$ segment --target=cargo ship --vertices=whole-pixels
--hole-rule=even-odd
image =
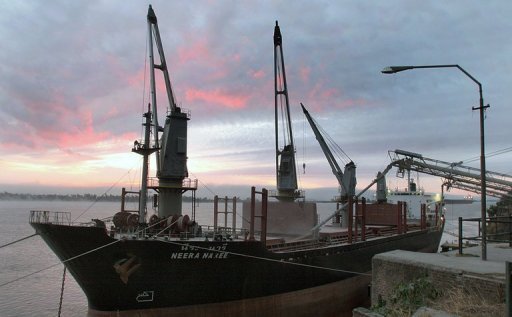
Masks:
[[[35,210],[30,212],[30,224],[60,259],[86,295],[88,303],[88,316],[348,316],[354,307],[369,304],[369,285],[371,278],[371,259],[375,254],[397,249],[426,252],[437,252],[444,224],[441,217],[408,221],[403,203],[391,204],[383,200],[370,204],[355,194],[355,165],[350,163],[339,173],[341,190],[340,206],[327,221],[319,222],[315,203],[306,201],[302,192],[297,190],[293,138],[286,144],[279,144],[276,132],[276,161],[277,191],[250,188],[251,200],[243,202],[243,224],[236,224],[238,198],[215,198],[213,205],[213,226],[196,223],[194,204],[184,211],[182,197],[187,191],[194,199],[198,181],[187,177],[187,125],[191,113],[177,106],[171,85],[155,13],[149,5],[147,18],[149,35],[148,44],[151,97],[147,112],[143,114],[144,137],[134,142],[133,152],[143,157],[141,189],[136,192],[123,191],[120,210],[109,220],[94,219],[88,223],[72,223],[70,213]],[[285,107],[284,120],[290,123],[288,100],[280,29],[276,21],[274,30],[275,92],[276,108],[281,101]],[[155,71],[162,71],[167,94],[168,110],[163,127],[158,124]],[[139,200],[139,210],[127,210],[124,203],[126,195],[137,195]],[[156,177],[149,177],[149,157],[156,156]],[[153,205],[158,212],[149,216],[147,204]],[[155,61],[154,46],[160,57]],[[378,184],[383,179],[379,175],[374,182]],[[276,109],[276,131],[278,124]]]

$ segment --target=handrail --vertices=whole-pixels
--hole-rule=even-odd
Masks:
[[[197,189],[198,185],[198,180],[196,179],[184,178],[181,183],[181,187],[179,186],[172,186],[176,188],[193,189]],[[160,187],[158,178],[154,177],[149,177],[148,180],[149,185],[147,186],[154,188]],[[165,187],[170,187],[170,185],[166,185]]]
[[[29,223],[43,223],[63,225],[71,225],[71,212],[60,212],[44,211],[40,211],[34,210],[30,212],[30,216]]]
[[[472,240],[477,241],[482,239],[481,218],[468,218],[458,217],[458,254],[461,255],[463,254],[463,245],[462,240]],[[509,232],[503,232],[490,234],[487,229],[487,242],[494,242],[509,243],[509,246],[512,247],[512,215],[508,216],[502,216],[490,217],[486,218],[487,225],[492,224],[496,224],[502,223],[509,224]],[[478,236],[463,236],[463,222],[478,222]],[[505,236],[508,234],[509,239],[494,239],[488,237],[492,236]]]

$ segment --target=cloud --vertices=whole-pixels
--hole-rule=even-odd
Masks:
[[[260,69],[261,70],[250,70],[249,72],[250,76],[251,76],[256,79],[261,79],[266,77],[266,75],[265,71]]]
[[[239,95],[217,89],[212,91],[206,91],[190,88],[186,90],[185,96],[185,100],[190,103],[198,102],[205,102],[214,104],[229,108],[233,108],[237,109],[246,107],[247,101],[250,98],[246,95]]]
[[[512,31],[512,5],[507,2],[454,1],[443,3],[396,0],[376,3],[356,1],[332,2],[300,2],[293,6],[281,1],[264,2],[194,1],[184,2],[157,1],[152,5],[156,12],[173,88],[179,105],[191,110],[190,137],[190,157],[201,161],[196,166],[206,166],[209,159],[202,147],[219,154],[215,168],[225,171],[233,162],[245,181],[273,182],[274,138],[273,28],[277,19],[281,27],[291,109],[298,154],[306,151],[311,160],[310,169],[325,162],[312,134],[305,127],[298,102],[303,102],[323,127],[356,161],[360,175],[373,175],[380,166],[387,163],[387,150],[397,148],[419,152],[438,159],[455,160],[479,155],[478,114],[470,111],[478,102],[477,86],[459,70],[417,70],[386,77],[379,72],[384,66],[395,65],[459,64],[483,83],[485,103],[492,104],[486,115],[486,146],[491,151],[509,147],[511,109],[507,105],[512,81],[506,70],[511,68],[509,39]],[[1,156],[10,163],[19,160],[12,152],[22,153],[25,158],[37,157],[46,162],[63,162],[69,158],[78,168],[106,156],[110,145],[114,154],[129,147],[140,131],[141,114],[149,102],[146,49],[146,3],[110,1],[57,2],[5,2],[0,13],[0,90]],[[159,114],[165,114],[165,88],[158,73]],[[505,160],[490,160],[490,170],[508,172]],[[322,175],[319,181],[308,179],[309,185],[324,182]]]

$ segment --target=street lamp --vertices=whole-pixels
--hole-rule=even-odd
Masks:
[[[481,211],[482,233],[482,260],[487,260],[486,243],[487,245],[486,232],[486,198],[485,155],[484,120],[484,113],[485,109],[491,107],[488,105],[484,106],[483,100],[482,87],[481,83],[461,67],[456,64],[451,64],[447,65],[434,65],[412,66],[393,66],[385,67],[381,72],[385,74],[392,74],[407,70],[425,68],[457,68],[478,85],[480,98],[478,107],[472,107],[472,110],[479,110],[480,114],[480,146],[481,150],[480,157],[481,179]]]

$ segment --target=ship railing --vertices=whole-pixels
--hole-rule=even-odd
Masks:
[[[189,109],[184,108],[180,107],[177,107],[181,110],[178,112],[185,114],[186,116],[186,118],[190,119],[191,117],[191,110]],[[171,110],[168,108],[166,112],[166,115],[169,116],[172,114]]]
[[[132,151],[137,152],[142,150],[151,149],[158,149],[158,147],[156,145],[155,141],[150,141],[149,144],[146,144],[143,139],[138,139],[134,141],[134,145],[133,146]]]
[[[202,228],[197,232],[187,232],[187,231],[176,233],[172,233],[168,232],[164,233],[158,233],[158,230],[148,229],[137,231],[133,229],[117,230],[111,231],[111,236],[118,234],[122,238],[137,240],[150,239],[179,240],[187,240],[195,238],[201,238],[210,239],[214,241],[224,241],[236,239],[246,239],[248,235],[248,229],[238,228],[234,230],[231,228],[218,228],[214,231],[214,226],[199,226]]]
[[[218,241],[238,239],[247,239],[249,234],[249,230],[244,228],[223,227],[217,226],[218,227],[208,225],[202,225],[201,227],[202,235],[206,238],[212,239]]]
[[[317,239],[302,240],[296,241],[286,241],[282,240],[277,241],[274,243],[267,243],[267,247],[270,251],[279,253],[280,252],[296,251],[301,250],[306,250],[319,247],[325,244],[324,242]]]
[[[301,189],[298,189],[292,192],[289,196],[285,196],[277,190],[268,190],[268,196],[271,197],[287,197],[295,199],[305,199],[305,191]]]
[[[184,178],[181,184],[181,188],[180,186],[176,186],[166,185],[162,187],[171,188],[193,189],[197,189],[198,184],[198,180],[196,179]],[[158,178],[154,177],[149,177],[148,180],[148,186],[151,188],[156,188],[160,187]]]
[[[29,222],[32,223],[57,224],[60,225],[71,225],[71,212],[56,212],[48,211],[34,210],[30,212],[30,217]]]

